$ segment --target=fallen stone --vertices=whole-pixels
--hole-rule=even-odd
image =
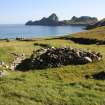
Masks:
[[[87,62],[91,63],[92,61],[92,59],[88,57],[84,57],[84,60]]]
[[[15,70],[15,66],[13,65],[11,65],[9,69],[13,71]]]
[[[0,77],[3,77],[8,75],[8,72],[4,70],[2,71],[0,71]]]
[[[0,61],[0,65],[2,65],[2,66],[6,64],[2,61]]]

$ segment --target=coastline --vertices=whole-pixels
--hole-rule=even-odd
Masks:
[[[83,31],[85,26],[80,26],[82,25],[77,26],[73,25],[74,26],[67,25],[69,26],[43,26],[39,25],[31,26],[27,26],[23,24],[22,25],[20,24],[16,25],[16,24],[11,25],[7,24],[9,25],[0,25],[0,39],[8,39],[6,38],[10,39],[14,39],[19,37],[19,38],[23,37],[21,38],[39,38],[52,37],[64,35],[71,34]]]

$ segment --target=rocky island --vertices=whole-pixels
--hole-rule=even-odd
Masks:
[[[36,21],[29,20],[31,21],[26,22],[26,25],[37,25],[52,26],[56,26],[71,25],[87,25],[94,24],[98,22],[98,19],[95,17],[84,16],[78,17],[74,16],[69,20],[64,20],[60,21],[58,17],[54,12],[53,14],[51,14],[48,18],[44,17],[40,20]]]

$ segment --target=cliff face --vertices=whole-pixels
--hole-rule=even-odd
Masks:
[[[59,19],[55,13],[53,13],[53,14],[48,17],[49,18],[43,17],[41,20],[37,21],[29,21],[25,24],[28,25],[41,25],[52,26],[65,25],[87,25],[92,24],[97,22],[97,18],[93,17],[84,16],[80,17],[79,18],[74,16],[69,20],[67,20],[59,21]]]
[[[28,25],[52,25],[52,26],[56,25],[60,25],[59,20],[56,14],[54,14],[50,15],[48,18],[43,17],[41,20],[37,21],[29,21],[25,24]]]
[[[105,26],[105,19],[102,19],[102,20],[92,25],[89,25],[85,28],[87,29],[91,29],[103,26]]]

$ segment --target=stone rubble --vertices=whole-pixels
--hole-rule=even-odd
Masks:
[[[16,57],[10,66],[10,70],[15,70],[18,65],[25,59],[25,54],[21,54],[23,55],[16,55]]]
[[[19,54],[12,53],[11,54],[15,56],[15,58],[13,62],[9,65],[8,66],[5,62],[1,61],[0,62],[0,67],[11,70],[15,70],[15,69],[17,66],[18,65],[25,59],[25,54],[17,55]]]
[[[6,70],[2,70],[1,72],[0,70],[0,77],[3,77],[8,75],[8,72]]]
[[[8,69],[9,67],[5,62],[1,61],[0,62],[0,67],[4,67],[4,68]]]
[[[90,63],[94,62],[99,61],[102,59],[102,54],[97,52],[95,52],[84,50],[74,48],[70,47],[57,48],[53,47],[52,48],[48,48],[40,49],[36,51],[34,51],[31,57],[31,63],[30,61],[31,68],[37,68],[52,67],[50,68],[54,67],[58,67],[63,65],[76,64],[83,64]]]
[[[18,67],[21,67],[18,65],[24,66],[22,67],[26,67],[24,69],[28,67],[30,69],[39,69],[48,68],[59,67],[63,65],[68,65],[72,64],[76,65],[79,64],[83,64],[90,63],[102,60],[102,56],[103,57],[101,53],[97,52],[93,52],[88,50],[88,51],[86,50],[78,49],[70,47],[65,47],[59,48],[52,47],[48,48],[43,48],[36,51],[33,51],[32,56],[31,54],[30,60],[29,58],[27,63],[27,60],[25,56],[25,54],[18,55],[18,54],[13,53],[13,54],[15,57],[14,61],[12,62],[10,66],[9,66],[2,61],[0,61],[0,67],[4,67],[6,69],[14,70]],[[26,60],[26,64],[25,62]]]

